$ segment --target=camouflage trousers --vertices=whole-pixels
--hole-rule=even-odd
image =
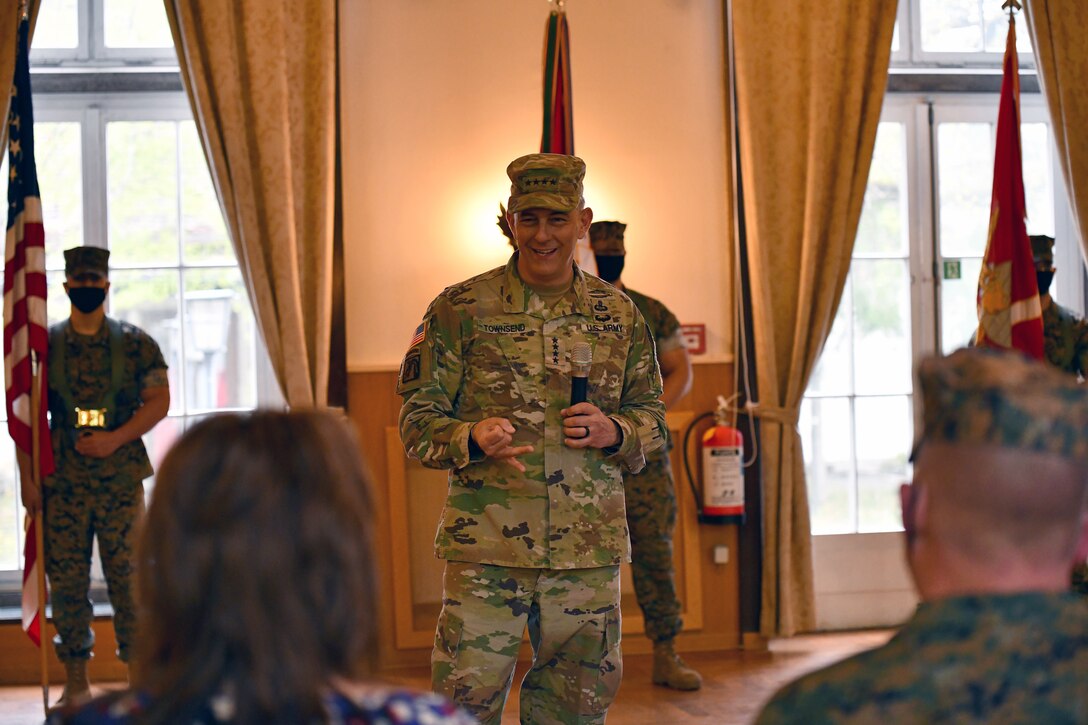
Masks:
[[[97,535],[100,555],[114,617],[113,621],[120,659],[128,662],[136,631],[133,585],[132,549],[134,525],[143,511],[144,498],[142,482],[116,478],[70,489],[45,488],[44,511],[45,566],[49,581],[53,618],[58,634],[54,641],[58,658],[63,661],[89,658],[94,644],[94,633],[90,626],[94,615],[89,597],[92,540]]]
[[[644,615],[646,635],[654,642],[669,641],[682,630],[681,606],[676,593],[673,557],[673,535],[677,514],[677,505],[670,462],[667,455],[658,454],[650,457],[644,469],[638,474],[624,474],[627,519],[632,547],[632,579],[638,603]]]
[[[565,570],[531,569],[448,561],[444,573],[444,598],[431,659],[433,689],[463,706],[485,725],[498,724],[512,683],[518,653],[526,627],[534,653],[532,665],[520,685],[520,722],[541,725],[552,723],[602,723],[620,685],[622,670],[620,643],[619,566]]]

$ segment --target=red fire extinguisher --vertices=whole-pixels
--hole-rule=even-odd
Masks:
[[[740,431],[729,425],[728,403],[719,396],[719,406],[715,414],[716,424],[704,432],[701,443],[703,480],[699,521],[706,523],[745,523],[743,462],[744,456],[744,441]]]

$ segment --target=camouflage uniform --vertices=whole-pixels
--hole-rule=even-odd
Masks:
[[[887,644],[802,678],[777,693],[757,720],[760,725],[780,724],[990,722],[995,723],[1088,723],[1088,602],[1071,594],[1034,592],[1028,593],[956,597],[921,604],[915,614]]]
[[[1044,349],[1047,360],[1061,370],[1083,377],[1088,376],[1088,323],[1078,317],[1067,309],[1052,301],[1050,305],[1044,310],[1042,315],[1044,330]]]
[[[56,387],[55,368],[51,368],[49,394],[55,473],[44,480],[44,503],[46,570],[49,577],[54,620],[58,633],[55,643],[58,658],[65,661],[89,658],[94,642],[91,605],[88,596],[92,539],[96,534],[114,616],[119,658],[128,662],[135,633],[131,554],[133,526],[143,509],[143,479],[153,473],[142,439],[137,438],[103,459],[83,456],[75,450],[76,430]],[[111,386],[111,335],[108,319],[95,335],[78,335],[66,321],[50,327],[51,359],[57,353],[54,343],[64,344],[64,375],[78,405],[94,408]],[[140,393],[147,388],[167,385],[166,364],[155,341],[138,327],[120,322],[124,371],[110,430],[126,422],[141,405]]]
[[[446,289],[429,307],[401,368],[398,391],[404,398],[399,427],[407,453],[429,467],[450,469],[449,491],[435,543],[437,556],[448,561],[443,606],[432,659],[433,685],[486,722],[499,722],[523,630],[528,625],[536,662],[521,685],[522,717],[525,722],[601,722],[619,684],[619,564],[630,559],[621,470],[640,471],[650,453],[663,445],[666,434],[659,370],[645,322],[629,299],[611,286],[576,269],[572,287],[551,307],[520,280],[516,253],[506,265]],[[575,449],[564,445],[560,410],[569,406],[571,387],[569,351],[576,341],[590,342],[594,354],[587,398],[620,426],[623,438],[617,449]],[[533,451],[519,458],[527,468],[523,474],[501,460],[470,455],[469,436],[473,423],[495,416],[505,417],[517,428],[511,446],[533,445]]]
[[[889,643],[803,677],[777,692],[756,722],[764,725],[780,723],[1088,723],[1088,602],[1071,593],[1043,590],[995,591],[1024,583],[1018,578],[994,583],[993,590],[964,593],[925,600]],[[1029,452],[1083,466],[1088,460],[1088,391],[1069,378],[1016,352],[976,348],[924,361],[917,372],[923,403],[923,430],[916,454],[932,441],[958,447],[944,455],[985,455],[988,448]],[[918,536],[930,542],[949,541],[949,530],[957,525],[955,506],[928,513],[923,535],[913,528],[918,514],[905,502],[908,558]],[[979,480],[942,481],[929,495],[967,507],[993,489],[998,497],[1011,481]],[[938,558],[913,571],[914,579],[955,576],[955,569],[939,570],[945,563]],[[994,528],[1020,514],[1014,501],[994,499]],[[979,552],[964,554],[968,544],[953,545],[947,558],[988,557],[978,540]],[[1058,525],[1074,531],[1076,511]],[[1038,564],[1049,567],[1060,560],[1058,554]],[[1005,543],[1009,549],[1018,545],[1014,534]],[[1078,499],[1075,485],[1063,497]]]
[[[673,444],[670,438],[666,447],[650,456],[644,469],[638,473],[624,474],[628,526],[631,534],[632,556],[632,577],[638,603],[644,614],[646,635],[655,642],[672,640],[682,630],[681,606],[676,593],[673,560],[673,533],[677,516],[677,504],[669,454]],[[678,319],[660,301],[626,287],[624,291],[630,297],[645,319],[659,354],[682,348],[684,344]]]

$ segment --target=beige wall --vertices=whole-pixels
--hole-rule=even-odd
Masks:
[[[498,205],[510,192],[503,169],[513,157],[539,149],[542,101],[541,60],[545,22],[551,5],[543,0],[342,0],[342,75],[348,366],[352,371],[396,366],[429,301],[446,286],[505,262],[510,251],[494,224]],[[586,197],[597,218],[628,222],[626,284],[663,299],[683,322],[704,322],[708,329],[708,361],[727,360],[730,344],[730,224],[727,217],[721,3],[704,0],[567,0],[572,52],[576,152],[587,161]]]

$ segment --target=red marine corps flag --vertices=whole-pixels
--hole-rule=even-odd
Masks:
[[[1010,9],[1010,16],[996,134],[994,173],[988,241],[978,284],[977,303],[979,325],[976,335],[976,344],[999,348],[1015,348],[1036,359],[1043,359],[1043,327],[1032,253],[1025,223],[1026,209],[1021,155],[1018,69],[1014,22]],[[1005,5],[1016,4],[1014,0]]]
[[[33,124],[28,63],[28,20],[25,16],[20,24],[18,51],[8,119],[9,147],[9,206],[5,252],[3,309],[6,404],[9,431],[19,452],[34,462],[29,468],[36,485],[40,486],[41,478],[52,473],[54,468],[50,435],[46,421],[46,359],[48,347],[44,231],[34,155]],[[40,648],[44,598],[42,568],[41,521],[40,513],[28,526],[23,577],[23,629]]]

